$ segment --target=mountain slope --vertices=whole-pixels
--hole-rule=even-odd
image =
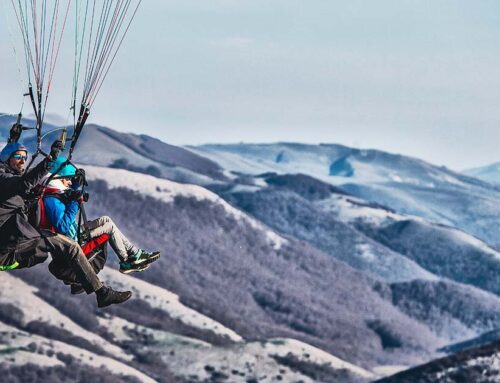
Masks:
[[[105,356],[95,354],[68,344],[20,331],[10,326],[4,324],[0,322],[0,362],[3,365],[23,365],[32,363],[38,366],[52,367],[59,366],[65,366],[64,360],[72,361],[77,358],[78,364],[88,365],[92,368],[104,368],[111,373],[120,376],[120,375],[131,376],[144,383],[153,383],[156,381],[136,369],[130,367],[126,364]]]
[[[256,192],[239,192],[222,195],[250,214],[274,228],[287,234],[308,242],[319,249],[348,264],[355,268],[390,282],[403,281],[417,278],[426,279],[432,279],[437,278],[413,261],[381,245],[354,228],[335,218],[332,214],[317,207],[314,202],[307,201],[294,193],[273,189],[266,189]]]
[[[418,217],[399,214],[385,207],[354,197],[323,182],[302,174],[292,175],[265,174],[253,179],[254,186],[244,188],[239,184],[218,192],[221,196],[277,230],[305,241],[353,267],[389,282],[399,282],[420,279],[436,280],[441,277],[472,285],[498,294],[500,267],[500,253],[476,238],[454,228],[428,222]]]
[[[492,164],[486,166],[467,170],[463,172],[464,174],[481,179],[487,182],[493,183],[500,184],[500,162]]]
[[[470,284],[485,290],[498,294],[498,287],[500,267],[500,253],[475,237],[452,227],[431,223],[418,217],[397,214],[379,206],[371,206],[364,201],[355,198],[334,195],[318,202],[322,209],[329,212],[342,221],[353,225],[356,229],[380,244],[414,261],[421,267],[438,276],[445,277],[463,283]]]
[[[153,270],[140,276],[163,286],[170,286],[193,307],[197,307],[246,338],[262,334],[267,338],[279,336],[297,338],[327,350],[351,362],[363,365],[359,356],[352,359],[352,353],[363,352],[374,333],[380,345],[370,351],[372,358],[382,350],[390,351],[395,345],[399,352],[404,352],[406,340],[400,338],[399,330],[401,318],[386,303],[396,305],[391,292],[391,286],[358,274],[344,264],[324,255],[317,259],[318,253],[309,247],[290,238],[284,239],[266,227],[227,204],[224,200],[203,188],[175,183],[129,172],[97,168],[89,168],[96,194],[92,212],[109,212],[138,242],[157,243],[159,248],[168,248],[168,260],[162,259],[168,266],[166,275],[157,275]],[[483,309],[486,317],[495,318],[500,305],[497,297],[442,280],[443,287],[435,290],[435,304],[431,302],[430,310],[437,313],[433,320],[453,321],[460,326],[460,331],[446,331],[425,318],[416,320],[436,334],[443,337],[438,343],[455,341],[456,337],[464,340],[494,328],[494,320],[480,325],[460,317],[460,308],[473,297],[479,297],[485,304]],[[415,295],[412,289],[401,289],[402,297],[417,304],[423,304],[425,294]],[[139,228],[129,218],[145,215],[150,218]],[[336,332],[335,349],[329,349],[328,335],[333,328]],[[385,307],[378,318],[378,310],[367,306],[366,297],[375,305],[382,303]],[[447,300],[456,304],[451,309],[443,310],[438,303]],[[210,241],[223,242],[213,254]],[[344,350],[345,343],[357,345],[355,350]],[[480,307],[469,306],[470,312],[479,313]],[[406,315],[417,318],[418,312],[407,311]],[[121,208],[120,200],[127,201],[127,208]],[[159,239],[154,233],[162,232],[165,238]],[[185,216],[197,218],[186,223]],[[418,335],[430,336],[427,330]],[[97,180],[106,180],[107,186]],[[228,285],[234,288],[230,291],[226,290]],[[324,318],[329,325],[321,324]],[[359,334],[369,337],[362,340]],[[316,334],[322,334],[319,342]],[[193,290],[202,285],[202,290]],[[145,196],[154,196],[154,200]]]
[[[378,380],[377,383],[426,383],[430,382],[441,383],[460,383],[464,382],[485,383],[491,383],[500,382],[500,343],[498,342],[479,348],[472,349],[461,352],[397,374],[391,377]]]
[[[189,148],[194,152],[215,161],[226,170],[254,175],[269,172],[281,174],[303,173],[337,186],[358,197],[390,207],[400,213],[420,216],[430,221],[456,227],[476,236],[495,246],[499,245],[500,227],[498,219],[500,212],[497,202],[500,198],[500,188],[474,178],[457,173],[442,167],[434,166],[418,159],[372,150],[360,150],[338,145],[310,145],[279,143],[268,144],[203,145]]]
[[[99,327],[93,331],[105,335],[107,344],[114,344],[111,354],[98,347],[93,349],[84,343],[93,340],[87,337],[84,330],[78,330],[66,316],[71,308],[62,306],[61,311],[53,309],[46,300],[68,299],[62,285],[53,279],[47,279],[42,266],[35,269],[4,275],[6,284],[23,294],[12,294],[8,287],[0,292],[0,364],[5,374],[42,370],[43,374],[64,375],[69,381],[69,374],[56,369],[62,367],[78,370],[91,367],[93,373],[103,377],[110,376],[131,376],[142,382],[156,381],[161,370],[161,382],[173,382],[176,375],[179,381],[208,380],[224,374],[233,375],[232,381],[244,383],[253,376],[269,375],[259,381],[268,382],[280,374],[282,381],[296,381],[313,382],[309,377],[284,364],[284,360],[292,360],[311,367],[328,365],[328,373],[333,376],[339,373],[349,377],[349,382],[359,382],[374,378],[374,374],[309,345],[292,339],[263,339],[258,342],[246,342],[235,332],[183,305],[175,294],[141,280],[120,274],[115,270],[105,268],[101,276],[113,286],[134,291],[133,299],[124,305],[97,311]],[[92,297],[69,297],[81,307],[87,305]],[[229,341],[219,344],[207,334],[210,332]],[[39,290],[18,279],[15,273],[39,286]],[[27,303],[36,304],[38,311],[35,315]],[[171,379],[166,372],[166,368],[174,372]],[[187,335],[175,334],[179,331]]]
[[[227,204],[219,197],[199,187],[178,185],[169,181],[123,171],[89,167],[88,172],[92,180],[94,195],[90,215],[106,213],[114,218],[128,235],[138,243],[165,249],[167,255],[159,261],[164,267],[164,273],[159,268],[140,275],[150,281],[176,292],[194,308],[199,309],[247,338],[292,337],[320,347],[356,364],[386,363],[388,355],[381,343],[379,329],[372,329],[370,323],[378,318],[381,327],[390,326],[394,336],[398,338],[410,327],[418,328],[408,339],[401,339],[401,347],[409,349],[442,343],[416,322],[412,322],[395,310],[373,290],[375,281],[304,244],[291,239],[284,240],[265,227]],[[156,192],[155,199],[145,195],[141,185],[146,185]],[[173,195],[180,188],[184,194]],[[354,350],[350,344],[359,344]],[[109,183],[98,182],[99,178]],[[304,303],[309,309],[304,312]],[[136,218],[148,216],[146,220]]]

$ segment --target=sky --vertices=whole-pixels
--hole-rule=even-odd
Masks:
[[[457,170],[480,166],[500,161],[500,2],[493,0],[466,1],[462,0],[348,0],[144,0],[93,107],[90,121],[121,131],[148,134],[175,145],[194,145],[206,143],[271,142],[337,143],[362,148],[374,148],[416,157]],[[22,61],[18,29],[13,19],[10,0],[0,0],[0,113],[18,113],[27,83],[16,63]],[[73,70],[72,42],[69,38],[63,41],[47,111],[67,120]]]

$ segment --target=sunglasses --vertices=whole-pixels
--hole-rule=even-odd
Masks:
[[[18,161],[22,160],[26,161],[28,158],[28,156],[27,155],[15,154],[11,157]]]

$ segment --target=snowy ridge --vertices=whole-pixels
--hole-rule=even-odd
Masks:
[[[314,382],[309,377],[278,362],[275,357],[287,358],[292,357],[311,366],[328,366],[334,370],[345,370],[363,379],[371,379],[378,376],[369,371],[342,360],[326,352],[294,339],[280,338],[256,342],[239,343],[226,347],[213,346],[190,338],[182,337],[166,332],[147,329],[138,327],[139,331],[153,336],[154,352],[162,356],[162,360],[167,363],[170,369],[176,371],[176,375],[187,378],[196,376],[196,381],[203,381],[211,379],[212,372],[218,372],[232,376],[227,380],[233,383],[246,383],[253,378],[262,383],[279,381],[288,382]]]
[[[134,338],[131,334],[132,331],[145,335],[149,335],[157,341],[161,341],[162,345],[166,345],[170,344],[175,345],[182,345],[184,346],[209,348],[213,346],[206,342],[197,339],[171,333],[165,331],[152,329],[141,325],[135,324],[116,316],[104,315],[104,317],[98,317],[99,324],[106,328],[110,334],[112,334],[115,342],[124,342],[133,340]]]
[[[279,174],[305,174],[330,184],[342,187],[345,191],[358,197],[387,206],[400,213],[419,216],[430,221],[459,228],[477,237],[494,246],[499,246],[499,227],[498,223],[500,190],[498,186],[454,172],[444,167],[436,166],[415,158],[373,150],[362,150],[336,145],[311,145],[288,143],[266,144],[203,145],[189,149],[214,161],[227,170],[244,174],[255,175],[271,172]]]
[[[391,212],[379,207],[374,207],[366,206],[367,202],[361,199],[353,197],[337,196],[332,197],[317,203],[321,207],[335,214],[343,221],[349,223],[354,223],[359,220],[370,225],[381,227],[399,221],[405,221],[409,220],[418,222],[421,224],[443,232],[452,237],[455,241],[482,251],[500,260],[500,253],[476,237],[454,227],[447,227],[435,224],[417,216],[411,215],[405,215]]]
[[[172,203],[175,197],[179,196],[209,201],[215,204],[223,206],[226,212],[236,220],[242,220],[249,224],[255,229],[264,231],[269,241],[273,246],[277,250],[287,243],[286,239],[281,237],[270,229],[265,227],[260,223],[229,204],[214,193],[200,186],[178,183],[163,179],[126,170],[89,166],[85,166],[89,180],[102,180],[106,182],[109,188],[126,188],[167,203]]]
[[[354,197],[349,196],[335,195],[335,196],[317,203],[319,205],[323,208],[335,214],[343,221],[347,223],[352,223],[359,219],[362,219],[371,223],[380,225],[390,220],[393,221],[408,219],[410,216],[405,216],[376,207],[367,206],[367,201]],[[420,220],[420,218],[411,216],[411,217]]]
[[[106,281],[112,281],[113,286],[117,286],[121,289],[128,289],[134,292],[134,297],[144,300],[153,307],[167,312],[173,319],[178,319],[189,326],[211,331],[218,335],[225,336],[236,342],[240,342],[244,339],[235,332],[219,323],[187,307],[180,303],[179,296],[164,289],[153,285],[147,282],[122,274],[115,270],[105,267],[101,274]]]
[[[156,381],[139,371],[123,363],[107,357],[95,354],[89,351],[75,347],[59,341],[50,340],[41,336],[29,334],[7,325],[0,322],[0,359],[0,363],[18,365],[41,362],[43,366],[65,365],[57,359],[56,353],[60,353],[71,356],[81,363],[96,368],[104,367],[113,373],[119,375],[130,375],[145,383],[153,383]],[[51,351],[55,353],[51,356],[42,356],[37,353],[39,350],[44,352]],[[37,350],[32,352],[27,351],[31,343],[35,343]],[[15,352],[1,352],[1,351],[13,350]]]
[[[381,254],[378,243],[366,237],[366,242],[361,242],[353,246],[352,257],[357,256],[364,264],[369,265],[369,268],[364,270],[371,272],[387,281],[394,282],[408,281],[416,279],[437,280],[440,278],[424,268],[414,261],[396,252],[387,249]],[[347,224],[355,227],[357,223],[362,222],[373,227],[381,227],[397,221],[407,220],[411,216],[405,216],[392,212],[380,207],[372,206],[366,201],[352,196],[337,195],[333,195],[326,199],[314,203],[326,212],[331,213],[339,220]],[[416,220],[424,221],[418,217],[415,217]]]
[[[300,341],[293,339],[278,338],[270,340],[264,344],[264,348],[269,355],[287,356],[290,352],[301,360],[311,362],[319,365],[328,364],[335,369],[344,369],[364,378],[373,378],[374,374],[364,369],[347,362],[328,353],[320,349]]]
[[[497,251],[488,246],[487,244],[475,237],[471,235],[457,229],[450,228],[450,234],[454,236],[457,240],[465,243],[466,244],[479,249],[486,253],[491,255],[500,261],[500,252]]]
[[[42,299],[36,296],[37,289],[30,286],[18,278],[9,273],[4,272],[1,276],[0,303],[7,304],[12,304],[23,312],[23,322],[26,324],[33,321],[41,321],[58,328],[61,327],[68,331],[74,335],[82,338],[100,347],[112,355],[125,360],[132,360],[132,356],[128,355],[120,348],[110,343],[99,336],[84,329]]]
[[[187,148],[195,153],[210,159],[226,169],[232,171],[255,175],[270,172],[275,172],[279,174],[293,174],[300,173],[307,174],[330,183],[339,184],[346,182],[350,178],[354,178],[358,182],[367,184],[392,182],[432,188],[442,183],[446,183],[463,186],[463,182],[451,173],[439,170],[435,167],[419,159],[387,153],[375,150],[354,149],[338,145],[314,145],[287,143],[278,143],[274,144],[266,144],[204,145]],[[337,172],[331,170],[334,163],[341,164],[345,168]]]
[[[407,369],[408,367],[409,366],[397,365],[386,365],[384,366],[378,366],[374,368],[373,369],[374,373],[379,376],[381,377],[388,376],[398,373]]]

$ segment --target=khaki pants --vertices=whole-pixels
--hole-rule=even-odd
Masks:
[[[19,263],[21,268],[31,267],[43,262],[48,258],[48,254],[52,255],[53,262],[60,268],[70,270],[73,272],[78,282],[85,290],[89,294],[96,291],[103,286],[79,245],[74,241],[62,235],[53,233],[49,231],[43,231],[44,238],[39,238],[26,241],[19,244],[15,252],[15,259]]]
[[[85,225],[86,229],[90,230],[90,238],[92,239],[104,234],[109,235],[109,244],[122,262],[127,261],[128,257],[137,253],[140,250],[130,242],[121,232],[111,219],[109,216],[103,216],[89,222]]]

